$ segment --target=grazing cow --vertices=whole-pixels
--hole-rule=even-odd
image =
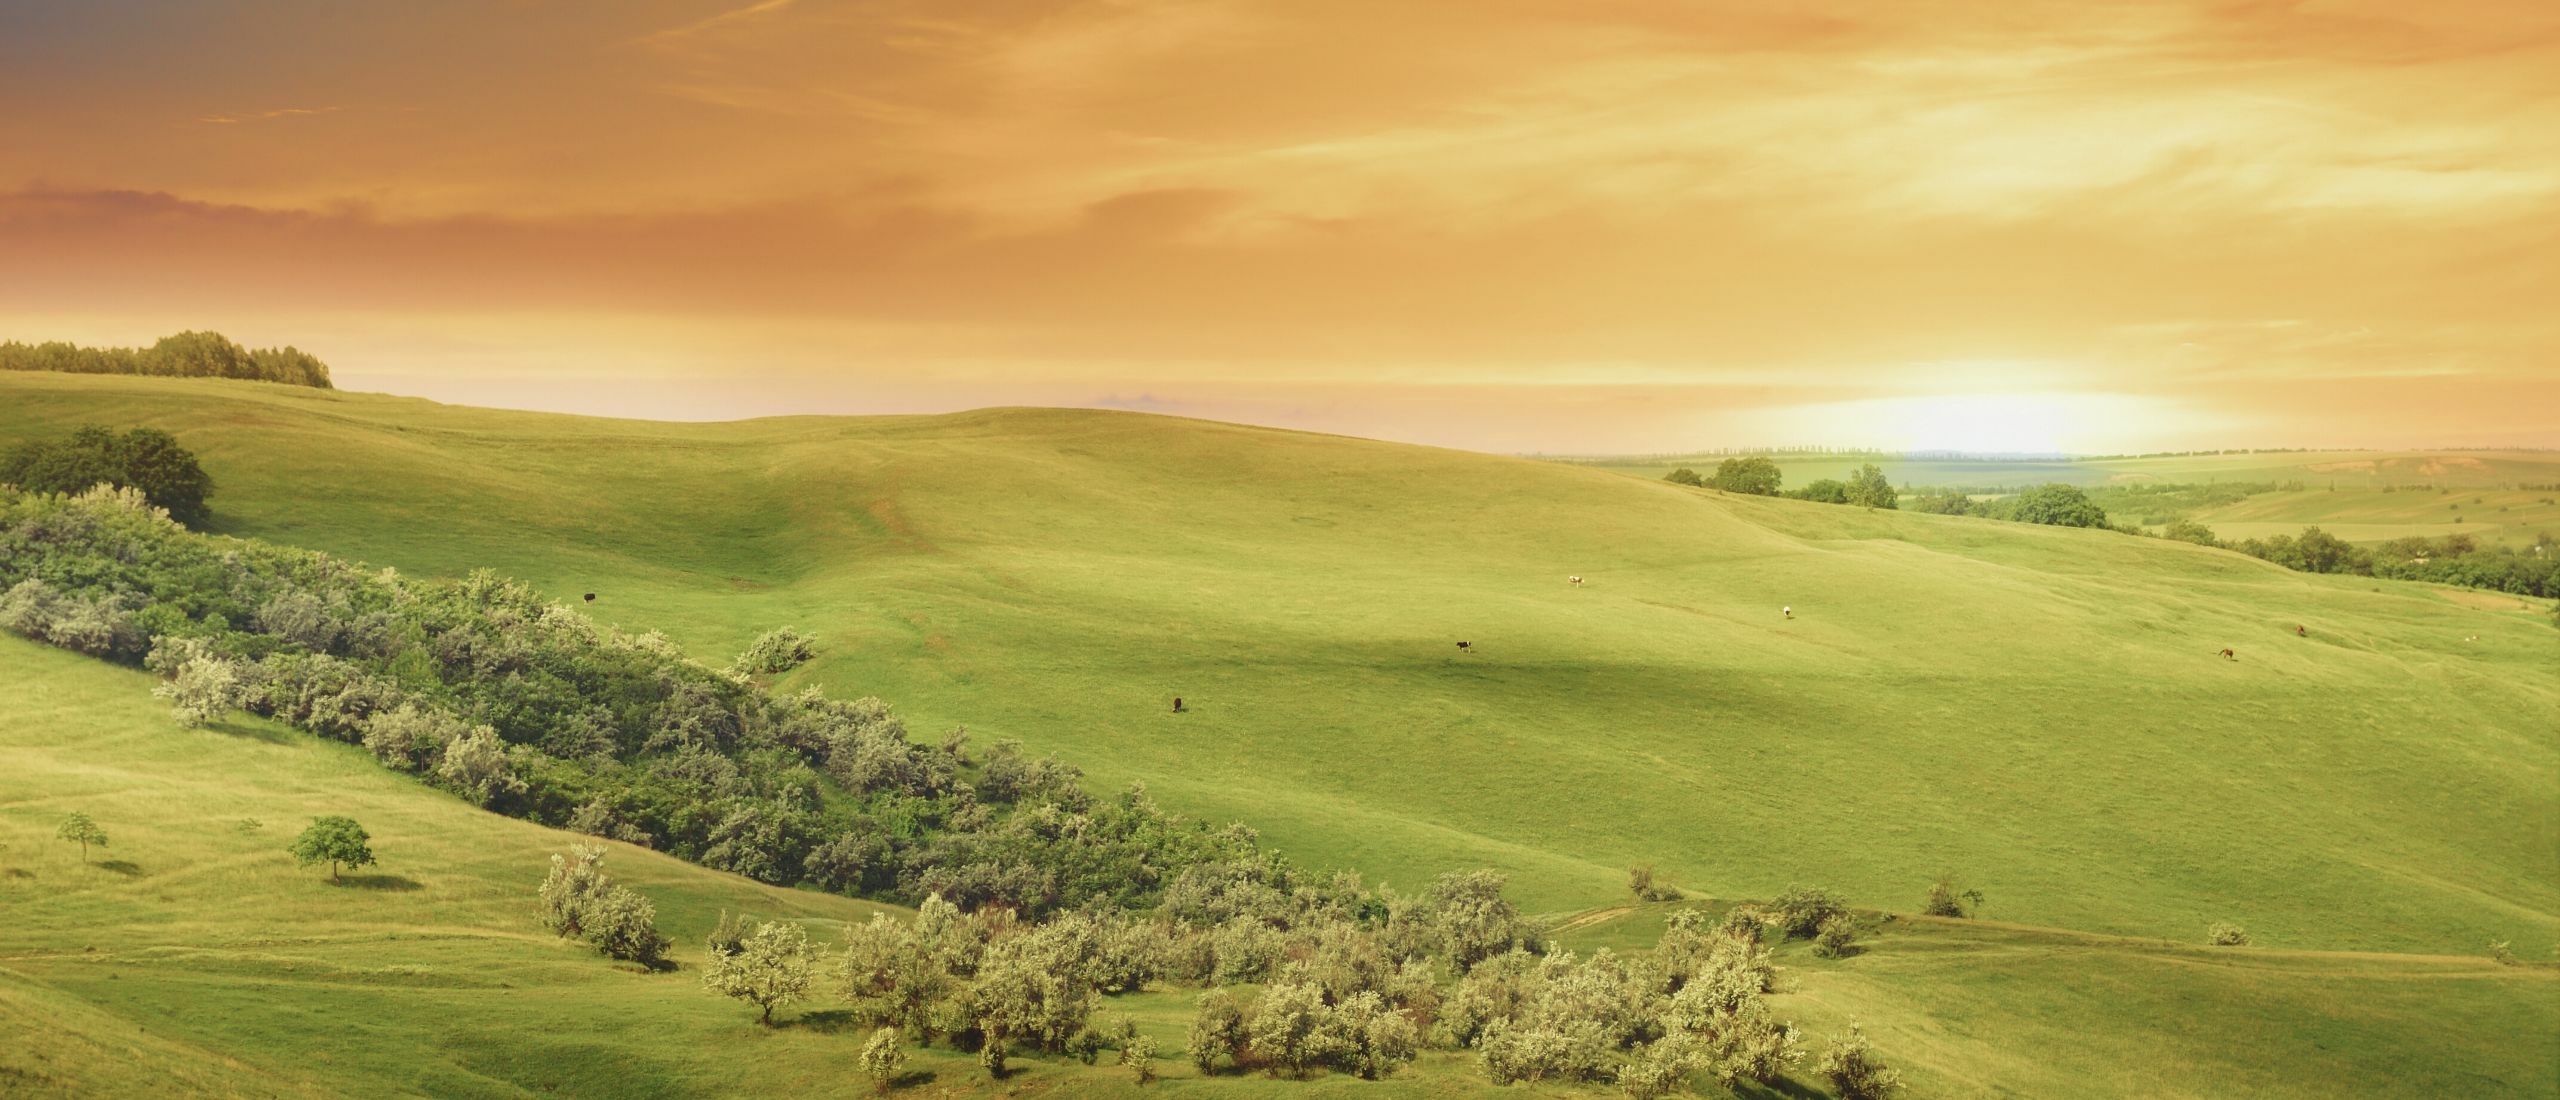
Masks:
[[[1580,586],[1584,583],[1582,577],[1578,575],[1568,575],[1568,584],[1575,586]]]
[[[1174,697],[1172,701],[1172,713],[1186,713],[1184,703],[1181,697]]]
[[[2307,637],[2307,626],[2298,624],[2296,628],[2298,637]]]
[[[2225,659],[2237,661],[2234,649],[2226,648],[2219,651],[2219,656]]]
[[[586,603],[593,603],[597,598],[596,594],[592,592],[586,592],[583,598]]]
[[[1782,606],[1782,617],[1792,620],[1792,610],[1791,606]]]
[[[1460,650],[1472,653],[1472,646],[1470,641],[1459,641],[1455,644]]]

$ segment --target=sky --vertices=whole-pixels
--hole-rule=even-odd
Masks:
[[[1765,445],[2104,452],[2243,446],[2560,446],[2560,5],[2543,0],[2261,2],[1560,0],[452,0],[429,5],[0,1],[0,338],[131,344],[192,327],[320,354],[343,386],[485,405],[678,419],[1059,405],[1136,409],[1508,452],[1638,453]]]

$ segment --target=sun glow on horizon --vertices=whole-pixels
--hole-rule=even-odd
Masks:
[[[2139,449],[2144,441],[2185,435],[2205,425],[2204,418],[2165,399],[2109,393],[2049,392],[1988,392],[1865,399],[1780,410],[1776,417],[1807,439],[1846,441],[1890,451],[1940,451],[1992,454],[2087,454]]]

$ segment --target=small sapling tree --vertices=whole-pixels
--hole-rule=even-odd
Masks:
[[[102,848],[108,846],[108,837],[92,818],[83,812],[75,811],[68,815],[59,826],[56,834],[58,839],[77,843],[80,847],[80,859],[85,866],[87,848],[93,844]]]
[[[875,1091],[887,1092],[902,1074],[908,1057],[902,1045],[900,1029],[894,1026],[883,1026],[874,1031],[860,1053],[859,1060],[863,1071],[873,1082]]]
[[[343,816],[317,817],[288,848],[301,866],[325,863],[329,868],[332,881],[338,881],[341,867],[352,868],[375,864],[375,857],[369,847],[369,834],[354,819]]]

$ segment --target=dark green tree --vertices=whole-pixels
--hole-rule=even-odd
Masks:
[[[1695,471],[1687,467],[1680,467],[1665,475],[1664,480],[1677,484],[1695,487],[1703,487],[1705,483],[1704,479]]]
[[[1846,503],[1863,507],[1893,509],[1897,507],[1897,494],[1890,482],[1875,464],[1863,464],[1846,484]]]
[[[2051,483],[2024,492],[2016,498],[2012,512],[2013,518],[2020,522],[2073,527],[2104,527],[2107,521],[2106,512],[2077,488],[2066,484]]]
[[[1782,481],[1781,469],[1771,460],[1764,457],[1726,459],[1720,464],[1711,486],[1724,491],[1757,495],[1777,495]]]
[[[1826,478],[1816,480],[1786,495],[1800,499],[1824,503],[1841,504],[1850,503],[1849,486],[1841,481]]]
[[[354,819],[343,816],[324,816],[318,818],[296,838],[289,849],[299,865],[328,864],[333,882],[338,880],[341,866],[352,868],[374,864],[375,858],[369,847],[369,835]]]
[[[34,492],[77,494],[101,484],[140,490],[153,505],[168,510],[173,518],[192,526],[200,525],[208,516],[206,502],[215,487],[194,456],[166,432],[147,428],[134,429],[120,437],[97,425],[80,427],[64,440],[24,442],[0,458],[0,481]]]

